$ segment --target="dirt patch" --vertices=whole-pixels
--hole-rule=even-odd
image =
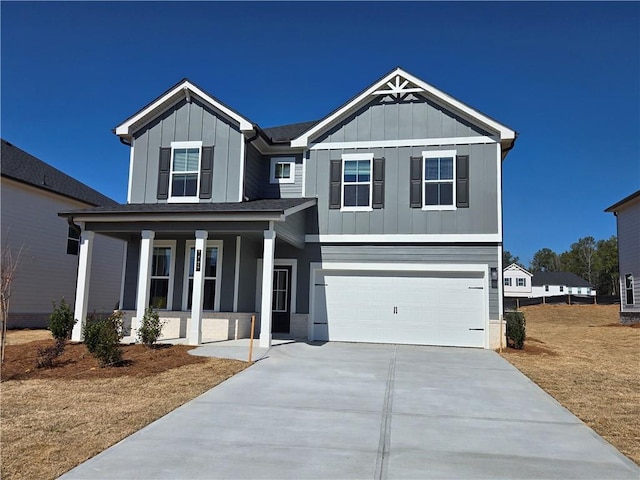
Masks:
[[[189,346],[176,346],[148,349],[140,345],[124,346],[125,366],[114,368],[101,368],[82,344],[69,345],[55,367],[48,369],[34,369],[38,346],[51,345],[53,340],[39,340],[34,342],[8,345],[2,372],[2,421],[0,427],[2,441],[0,477],[4,479],[53,479],[223,381],[247,367],[248,363],[236,360],[196,357],[188,354]]]
[[[67,345],[63,354],[56,359],[53,368],[36,368],[38,349],[54,345],[54,340],[42,340],[23,344],[6,346],[5,363],[2,368],[1,377],[2,381],[13,380],[44,379],[86,379],[109,378],[124,376],[131,376],[142,377],[156,374],[180,366],[205,362],[206,357],[197,357],[186,353],[194,347],[182,345],[160,345],[159,348],[150,349],[140,344],[123,346],[123,361],[121,365],[114,367],[100,367],[98,362],[87,350],[83,343],[71,343]]]
[[[640,331],[637,327],[627,328],[618,322],[619,305],[539,305],[521,308],[525,314],[527,339],[523,350],[505,349],[503,356],[567,408],[623,453],[640,465],[640,377],[638,373],[638,359],[640,355]]]

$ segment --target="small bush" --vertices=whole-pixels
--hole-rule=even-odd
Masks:
[[[70,305],[66,303],[63,297],[57,306],[55,301],[52,302],[53,306],[53,311],[49,317],[48,328],[51,332],[53,337],[57,340],[68,340],[71,336],[72,331],[74,326],[77,321],[74,317],[74,313]]]
[[[59,357],[64,352],[65,348],[65,339],[56,339],[55,344],[52,346],[44,348],[38,348],[38,355],[36,365],[37,368],[49,368],[53,367],[53,363],[55,359]]]
[[[161,336],[163,323],[160,319],[157,311],[152,308],[147,308],[144,315],[138,330],[137,335],[138,340],[147,347],[150,348],[155,344],[160,336]]]
[[[518,350],[523,348],[526,336],[525,329],[526,324],[525,317],[523,312],[515,311],[517,312],[509,312],[505,313],[507,345]]]
[[[120,347],[120,342],[124,336],[123,331],[123,314],[119,310],[107,317],[97,317],[93,316],[88,318],[83,330],[84,340],[86,346],[88,350],[99,362],[101,367],[118,365],[122,360],[122,351]]]

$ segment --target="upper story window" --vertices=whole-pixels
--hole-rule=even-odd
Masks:
[[[423,161],[423,209],[428,210],[440,210],[455,209],[454,199],[456,198],[455,185],[455,167],[456,151],[422,151]]]
[[[275,157],[271,158],[270,171],[270,183],[274,184],[283,183],[295,183],[295,158],[291,157]]]
[[[177,201],[182,202],[197,201],[199,196],[200,163],[202,148],[202,142],[172,142],[171,147],[171,171],[169,201]]]
[[[634,305],[634,279],[632,274],[626,274],[625,277],[625,303],[628,305]]]
[[[526,287],[526,278],[524,278],[520,277],[516,279],[516,285],[519,287]]]
[[[372,210],[372,174],[373,154],[344,154],[342,157],[343,166],[342,185],[342,210],[349,211],[367,210]]]
[[[511,287],[512,285],[512,279],[508,277],[505,277],[504,280],[504,286],[508,286]]]

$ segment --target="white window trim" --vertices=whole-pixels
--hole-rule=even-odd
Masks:
[[[457,150],[434,150],[432,151],[422,151],[422,173],[421,177],[422,199],[422,210],[434,210],[438,211],[455,210],[457,209],[456,204],[456,162]],[[440,158],[442,157],[453,157],[453,162],[452,167],[453,173],[451,182],[452,184],[452,205],[426,205],[426,187],[427,181],[425,177],[426,158]],[[436,181],[430,181],[430,183],[439,183],[450,182],[447,180],[440,180]]]
[[[295,157],[272,157],[270,165],[270,184],[282,184],[295,183]],[[289,164],[290,168],[290,174],[289,178],[276,178],[275,176],[276,164]]]
[[[355,154],[343,154],[341,158],[342,159],[341,190],[341,207],[340,211],[346,212],[369,211],[373,211],[372,201],[373,189],[373,160],[374,156],[373,153],[357,153]],[[355,160],[368,160],[370,164],[369,197],[369,206],[345,206],[344,201],[345,197],[344,192],[345,183],[344,179],[345,165],[345,161],[353,161]],[[366,182],[349,182],[346,184],[360,184],[364,185]]]
[[[169,203],[199,203],[199,192],[201,172],[202,150],[203,141],[181,141],[179,142],[171,142],[170,174],[169,177],[169,195],[167,201]],[[174,158],[174,151],[177,149],[184,149],[187,148],[198,148],[199,152],[197,173],[198,177],[196,187],[196,196],[178,196],[174,197],[172,191],[174,170],[173,172]],[[188,172],[175,172],[180,174],[191,173],[195,172],[190,171]]]
[[[152,245],[152,249],[151,254],[153,258],[153,248],[158,247],[169,247],[171,252],[171,256],[170,265],[168,289],[167,297],[167,305],[165,309],[159,309],[162,310],[172,310],[173,290],[175,271],[175,263],[176,241],[168,240],[154,240]],[[150,280],[154,278],[152,274],[153,265],[149,273]],[[149,281],[149,300],[150,298],[150,283]],[[165,277],[155,277],[157,278],[167,278]]]
[[[512,287],[512,278],[508,277],[504,277],[503,282],[504,286]]]
[[[635,276],[631,273],[629,273],[624,275],[623,279],[624,283],[624,290],[623,288],[624,296],[624,306],[631,306],[636,305],[635,286]],[[630,289],[633,302],[631,303],[627,303],[628,297],[628,292]],[[631,283],[630,288],[627,288],[626,281],[629,276]]]
[[[206,240],[206,248],[213,247],[217,247],[218,251],[217,262],[214,306],[214,312],[220,312],[220,301],[222,278],[222,270],[223,240]],[[189,262],[190,260],[190,249],[195,247],[195,240],[187,240],[185,244],[185,252],[184,271],[183,286],[182,309],[184,311],[190,311],[187,307],[188,303]],[[213,278],[211,277],[205,277],[205,280]]]
[[[280,266],[274,265],[274,274],[277,269],[278,271],[285,272],[286,280],[285,285],[290,285],[289,270]],[[286,305],[287,302],[285,301],[285,310],[279,309],[274,309],[272,308],[272,312],[281,313],[285,313],[290,312],[290,305]],[[291,296],[290,287],[286,291],[287,297],[290,301]],[[273,284],[272,293],[282,290],[276,289],[276,283]],[[273,298],[272,300],[272,304],[273,306]]]
[[[516,286],[519,287],[526,287],[526,278],[521,277],[517,277],[516,280]],[[519,283],[523,282],[522,283],[522,284]]]

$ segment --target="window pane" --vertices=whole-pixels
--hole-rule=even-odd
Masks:
[[[438,158],[427,158],[425,161],[425,180],[438,180]]]
[[[449,157],[450,158],[440,158],[440,179],[445,180],[453,180],[453,158]]]
[[[172,197],[197,196],[197,188],[198,174],[174,174],[172,178]]]
[[[361,160],[356,163],[358,163],[358,167],[357,182],[369,182],[370,178],[371,168],[369,160]]]
[[[289,179],[291,175],[290,173],[290,169],[291,165],[288,163],[277,163],[275,166],[275,178],[278,179]]]
[[[187,309],[191,310],[192,306],[193,284],[193,280],[191,277],[188,282],[187,304]]]
[[[440,205],[453,205],[453,183],[444,183],[440,185]]]
[[[78,255],[79,251],[79,241],[74,239],[68,239],[67,244],[67,254],[76,255]]]
[[[369,206],[369,199],[370,185],[357,185],[357,197],[356,201],[358,206]]]
[[[217,267],[217,259],[218,251],[217,247],[208,247],[207,250],[207,256],[204,273],[205,277],[216,277]]]
[[[357,185],[344,185],[344,206],[355,206],[357,205],[356,201]]]
[[[151,279],[150,298],[149,305],[154,308],[163,309],[167,307],[168,289],[169,283],[169,279]]]
[[[168,247],[153,247],[152,271],[151,276],[169,276],[170,269],[171,253],[171,249]]]
[[[425,187],[425,205],[438,205],[439,189],[437,183],[427,183]]]
[[[195,254],[195,248],[191,246],[190,250],[189,265],[189,277],[193,277],[194,272]]]
[[[203,309],[206,310],[214,310],[215,300],[215,280],[205,280],[204,288]]]
[[[188,149],[174,149],[174,159],[173,170],[174,172],[197,171],[198,169],[199,149],[195,148],[190,148]]]
[[[74,228],[70,227],[69,226],[68,233],[68,237],[72,239],[79,239],[80,237],[80,232]]]
[[[344,161],[344,182],[354,182],[357,180],[358,168],[358,161]]]

